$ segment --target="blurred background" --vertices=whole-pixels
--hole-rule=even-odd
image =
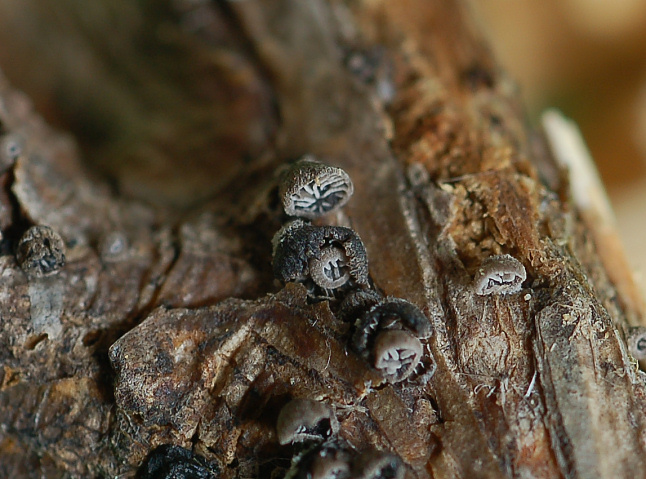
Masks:
[[[153,159],[160,166],[174,157],[166,154],[176,142],[169,138],[164,108],[173,108],[183,113],[185,104],[202,116],[196,118],[172,117],[175,123],[181,120],[186,132],[208,131],[213,121],[218,121],[218,111],[203,111],[195,105],[222,103],[226,113],[231,91],[260,99],[242,111],[239,121],[263,120],[262,91],[257,91],[252,75],[242,76],[230,72],[245,71],[240,59],[228,54],[214,61],[211,54],[200,53],[202,60],[191,57],[189,62],[202,70],[176,71],[188,52],[195,49],[192,43],[186,48],[176,39],[178,32],[170,28],[158,3],[150,0],[144,16],[138,2],[115,0],[80,3],[76,0],[0,0],[0,66],[13,84],[27,91],[47,120],[58,127],[81,132],[81,137],[122,148],[121,142],[139,145],[143,136],[161,148],[133,153],[133,159]],[[642,274],[641,287],[646,293],[646,248],[641,247],[646,233],[646,0],[467,0],[490,42],[501,66],[517,80],[531,119],[537,124],[541,111],[554,106],[578,123],[593,155],[615,209],[618,227],[634,269]],[[162,113],[148,122],[141,121],[141,112],[135,107],[146,102],[147,84],[143,90],[133,80],[142,70],[153,72],[160,81],[154,85],[158,100],[160,91],[171,91],[178,81],[199,92],[223,91],[223,98],[170,97],[164,105],[152,105]],[[119,127],[108,133],[95,126],[85,111],[104,111],[106,122]],[[205,156],[201,153],[216,150],[210,142],[197,142],[191,151],[170,152],[188,158]],[[143,167],[130,173],[137,189],[141,177],[156,179],[151,166],[143,162]],[[145,22],[160,22],[164,28],[143,30],[155,32],[155,39],[134,35]],[[199,165],[184,169],[191,171],[212,190],[211,177],[200,170]],[[110,148],[97,162],[108,170],[115,160]],[[234,138],[237,145],[255,141],[262,146],[265,139],[262,131],[250,139]],[[102,78],[102,96],[96,96],[93,77]],[[61,105],[65,106],[76,115],[70,121]],[[78,13],[74,18],[60,13],[65,9]],[[58,77],[46,74],[52,68],[60,70]],[[123,69],[115,74],[112,62]],[[83,60],[83,69],[78,68],[78,59]],[[192,189],[196,182],[186,182]],[[250,111],[251,120],[243,115]]]
[[[500,63],[517,81],[531,118],[538,125],[539,114],[546,108],[555,107],[577,122],[594,158],[615,210],[618,228],[642,289],[646,294],[646,251],[644,247],[646,232],[646,0],[470,0],[471,7],[487,36]]]

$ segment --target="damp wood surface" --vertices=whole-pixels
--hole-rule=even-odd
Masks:
[[[275,427],[279,411],[292,397],[321,400],[332,406],[339,421],[339,437],[357,451],[385,450],[402,458],[407,478],[646,478],[646,378],[626,348],[627,327],[643,325],[643,300],[625,292],[635,291],[626,267],[615,237],[572,197],[570,184],[578,181],[555,160],[541,131],[527,124],[517,87],[494,58],[469,11],[459,1],[381,0],[89,2],[27,0],[18,4],[0,1],[0,135],[19,140],[22,151],[16,160],[0,155],[0,478],[131,478],[152,450],[167,443],[187,448],[214,464],[222,478],[282,478],[296,449],[278,442]],[[313,222],[353,228],[366,246],[371,287],[385,296],[407,299],[421,309],[433,325],[433,334],[420,340],[426,357],[421,373],[392,385],[349,347],[353,325],[338,318],[336,300],[312,302],[302,284],[281,284],[272,276],[272,238],[286,220],[278,195],[278,179],[287,163],[308,153],[349,173],[355,193],[342,209]],[[66,263],[56,274],[29,277],[19,265],[14,251],[23,233],[36,224],[50,226],[66,243]],[[508,254],[522,264],[527,276],[518,293],[479,296],[473,284],[485,259]]]

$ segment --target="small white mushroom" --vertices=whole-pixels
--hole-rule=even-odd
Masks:
[[[297,162],[285,173],[280,184],[279,193],[286,214],[311,219],[324,215],[341,207],[346,203],[353,193],[353,184],[347,173],[339,168],[327,166],[317,161],[311,156],[307,156]]]
[[[339,425],[335,415],[331,408],[322,402],[306,399],[294,399],[285,405],[279,414],[276,427],[278,439],[281,445],[292,443],[301,443],[309,441],[321,441],[329,437],[338,431]]]
[[[515,293],[521,290],[522,284],[526,279],[526,271],[523,265],[516,259],[509,255],[498,255],[487,258],[481,265],[475,276],[473,286],[476,294],[481,295],[502,294],[502,295]]]
[[[381,372],[386,379],[393,383],[401,381],[407,378],[415,369],[421,359],[423,351],[421,342],[405,330],[385,330],[376,337],[373,353],[374,357],[374,367]]]
[[[429,320],[417,306],[401,298],[388,298],[381,301],[372,301],[362,315],[357,318],[355,331],[352,338],[352,348],[364,356],[378,332],[387,329],[398,329],[405,328],[413,333],[418,338],[429,338],[433,333],[433,328]]]
[[[638,360],[642,360],[646,359],[646,327],[633,327],[629,329],[628,334],[627,340],[629,352],[634,358]]]

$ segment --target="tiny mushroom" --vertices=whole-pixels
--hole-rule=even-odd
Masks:
[[[348,260],[344,248],[334,244],[322,247],[318,257],[312,257],[309,262],[310,275],[313,281],[319,286],[327,290],[331,290],[336,289],[344,285],[350,278],[350,273],[347,266]]]
[[[427,338],[432,335],[432,325],[428,319],[417,306],[405,300],[398,298],[390,298],[381,301],[363,313],[356,321],[356,329],[352,339],[353,347],[358,351],[364,351],[368,349],[370,340],[376,332],[393,327],[398,328],[404,327],[411,330],[418,337]]]
[[[40,225],[29,228],[22,236],[17,246],[16,254],[17,260],[23,270],[28,276],[36,278],[51,275],[59,271],[65,264],[65,246],[61,237],[51,228],[47,226]]]
[[[323,443],[317,444],[294,456],[291,466],[284,479],[345,479],[350,477],[350,463],[351,457],[348,449],[335,440],[329,440]]]
[[[160,446],[153,450],[145,461],[140,467],[136,477],[140,479],[216,479],[219,475],[219,471],[217,467],[206,460],[206,459],[195,454],[189,450],[178,446],[169,444]]]
[[[433,333],[430,321],[416,306],[409,302],[398,298],[389,298],[378,303],[363,313],[356,321],[356,327],[352,340],[352,347],[367,360],[371,361],[373,365],[390,382],[394,383],[402,381],[410,376],[421,362],[423,354],[423,349],[419,338],[429,338]]]
[[[328,166],[316,160],[310,154],[296,162],[284,173],[279,186],[279,193],[285,211],[287,215],[313,219],[331,212],[343,206],[349,199],[353,193],[353,184],[347,173],[339,168]]]
[[[515,293],[521,290],[522,284],[526,279],[526,271],[522,263],[508,254],[492,256],[483,261],[475,275],[473,286],[476,294],[481,295],[501,294],[503,295]]]
[[[338,431],[339,425],[336,416],[330,407],[319,401],[307,399],[293,399],[282,408],[278,416],[276,429],[279,442],[282,445],[293,443],[301,443],[315,441],[322,441],[330,437]]]
[[[377,336],[373,350],[374,362],[374,367],[386,378],[392,383],[398,382],[403,380],[410,376],[420,362],[423,353],[421,341],[406,331],[402,330],[387,330],[382,332]]]
[[[393,454],[381,451],[374,450],[370,450],[361,454],[353,464],[353,477],[360,479],[403,479],[405,475],[405,468],[401,459],[397,456]]]
[[[286,224],[273,238],[273,264],[275,277],[284,282],[296,281],[306,283],[313,289],[317,288],[329,296],[336,289],[353,285],[366,285],[368,281],[367,256],[363,244],[358,236],[353,230],[344,227],[326,226],[316,227],[299,220]]]
[[[628,332],[627,340],[628,348],[630,353],[634,358],[638,360],[642,360],[646,359],[646,327],[643,327],[631,327]]]

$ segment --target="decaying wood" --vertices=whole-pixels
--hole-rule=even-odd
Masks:
[[[150,4],[57,2],[58,14],[50,17],[49,2],[24,2],[4,18],[31,18],[54,39],[69,38],[71,57],[93,75],[91,89],[77,70],[49,60],[46,80],[0,85],[0,133],[21,139],[22,151],[16,161],[0,158],[0,344],[0,477],[132,477],[155,446],[175,443],[209,460],[223,477],[282,477],[296,448],[279,445],[274,428],[280,408],[292,398],[321,399],[332,406],[340,422],[339,437],[358,452],[373,448],[397,454],[406,464],[406,478],[543,477],[633,478],[646,476],[645,378],[625,346],[626,327],[643,323],[643,304],[624,269],[612,272],[614,262],[624,260],[606,224],[597,224],[593,211],[571,194],[570,183],[578,182],[551,153],[545,138],[526,125],[514,85],[498,67],[460,2],[415,1],[274,0],[270,1],[165,2],[152,16]],[[271,272],[271,238],[286,220],[278,196],[278,178],[285,162],[309,153],[347,171],[354,183],[354,196],[342,210],[315,222],[353,227],[367,247],[371,285],[384,296],[404,298],[419,306],[432,323],[434,335],[421,339],[425,357],[420,371],[401,383],[389,384],[348,346],[353,326],[337,317],[338,300],[311,302],[303,285],[276,283]],[[22,234],[32,225],[50,225],[66,242],[66,265],[56,274],[39,278],[26,277],[13,251]],[[528,274],[519,293],[480,296],[472,284],[483,260],[502,253],[515,257]],[[76,126],[84,117],[103,141],[85,137],[81,153],[70,139],[45,125],[25,95],[12,88],[25,88],[53,121]],[[3,34],[29,39],[29,25],[12,21]],[[113,13],[122,14],[120,27],[103,36]],[[14,51],[40,60],[25,40]],[[83,103],[84,109],[56,107],[57,93],[65,105]]]

